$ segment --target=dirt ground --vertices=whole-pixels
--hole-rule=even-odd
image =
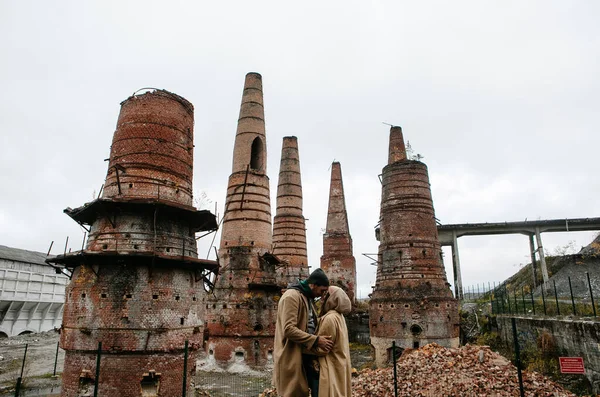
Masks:
[[[60,377],[53,378],[54,366],[59,335],[56,331],[47,331],[49,332],[37,333],[0,339],[0,396],[13,396],[16,380],[20,375],[23,367],[23,385],[27,392],[23,396],[47,396],[58,395],[60,388]],[[62,372],[64,359],[64,351],[59,348],[56,370],[57,375]],[[27,351],[24,367],[23,360],[27,344]]]

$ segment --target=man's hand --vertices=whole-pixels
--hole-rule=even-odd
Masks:
[[[331,336],[319,336],[318,339],[317,344],[318,348],[319,348],[327,352],[329,352],[332,348],[334,344],[334,343],[331,338]]]

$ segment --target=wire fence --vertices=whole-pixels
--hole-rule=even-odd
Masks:
[[[593,287],[594,283],[587,272],[579,275],[567,276],[566,279],[548,281],[535,288],[530,285],[511,285],[507,283],[485,283],[469,286],[463,289],[463,302],[489,302],[492,314],[506,314],[548,316],[558,316],[597,317],[598,311],[596,302],[597,298]]]
[[[16,352],[12,353],[13,358],[4,362],[5,358],[0,355],[0,372],[2,376],[0,380],[0,397],[24,397],[59,396],[61,392],[61,376],[62,364],[59,358],[64,356],[63,350],[59,348],[59,343],[52,346],[52,361],[48,360],[49,356],[39,361],[40,356],[46,356],[50,347],[39,347],[40,342],[19,344]],[[256,397],[271,387],[272,379],[272,369],[261,371],[252,370],[246,367],[237,366],[237,370],[227,371],[215,366],[209,370],[198,370],[190,377],[186,376],[195,363],[187,361],[188,346],[186,342],[182,356],[184,363],[181,378],[181,396],[188,397],[198,396],[207,397]],[[88,378],[81,379],[80,385],[80,395],[103,396],[102,388],[103,378],[111,375],[103,371],[103,362],[107,353],[99,342],[95,360],[96,366],[92,368]],[[153,379],[144,376],[140,384],[140,389],[144,396],[159,395],[160,385],[159,378]],[[46,382],[39,382],[44,378]]]
[[[271,388],[272,378],[272,372],[268,370],[263,372],[253,371],[242,373],[233,373],[222,371],[215,372],[209,371],[198,371],[194,379],[195,381],[196,395],[202,396],[219,397],[257,397],[267,389]]]

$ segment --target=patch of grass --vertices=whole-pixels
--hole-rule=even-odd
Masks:
[[[353,342],[349,344],[350,348],[350,350],[361,351],[367,351],[371,349],[371,346],[368,344],[364,344]]]
[[[31,377],[33,378],[42,379],[49,379],[54,377],[53,373],[48,373],[44,374]],[[62,373],[58,373],[57,371],[57,376],[61,376]]]
[[[476,344],[479,345],[489,346],[491,350],[497,351],[501,350],[504,346],[501,336],[496,332],[487,332],[480,335],[476,338]]]

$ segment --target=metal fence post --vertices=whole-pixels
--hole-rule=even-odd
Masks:
[[[494,314],[493,298],[493,294],[491,290],[490,289],[489,293],[491,308],[491,313]]]
[[[20,375],[17,379],[17,381],[15,389],[15,397],[19,396],[22,380],[24,369],[26,358],[28,348],[28,344],[26,344],[25,347],[24,355]]]
[[[536,314],[535,309],[534,296],[533,291],[533,287],[531,290],[530,288],[531,300],[532,306],[532,310],[534,317]]]
[[[56,376],[57,361],[59,350],[59,342],[57,342],[56,352],[55,357],[54,368],[53,372],[53,376]]]
[[[554,290],[555,294],[555,298],[557,310],[557,315],[560,315],[560,311],[558,299],[556,285],[555,280],[553,280]]]
[[[184,351],[184,355],[183,376],[182,397],[186,397],[187,385],[187,370],[188,350],[188,340],[185,341]]]
[[[588,272],[586,272],[587,278],[590,294],[594,317],[596,317],[597,316],[596,311],[594,300],[593,292],[591,284],[590,277]]]
[[[526,315],[526,308],[524,292],[524,288],[522,285],[522,296],[523,310],[523,314]]]
[[[544,315],[547,315],[547,311],[545,297],[544,289],[545,285],[543,282],[541,285],[541,289],[542,299],[543,303]]]
[[[519,387],[521,397],[524,397],[524,392],[522,376],[521,368],[520,353],[516,325],[514,316],[511,320],[512,325],[513,337],[515,352],[515,358],[518,375]]]
[[[572,304],[573,313],[574,317],[576,314],[576,309],[573,294],[571,282],[570,276],[568,276],[568,279],[570,292]]]
[[[397,373],[396,362],[396,344],[394,340],[392,343],[392,359],[393,365],[394,395],[396,397],[398,397]]]
[[[98,395],[99,376],[100,372],[101,353],[102,345],[102,341],[98,342],[98,346],[96,364],[96,372],[94,386],[94,397],[97,397]]]
[[[514,301],[515,313],[518,314],[519,314],[518,311],[518,304],[516,292],[516,288],[514,291]]]
[[[510,300],[510,295],[506,287],[505,286],[506,298],[507,296],[508,310],[509,314],[512,314],[512,310]]]

